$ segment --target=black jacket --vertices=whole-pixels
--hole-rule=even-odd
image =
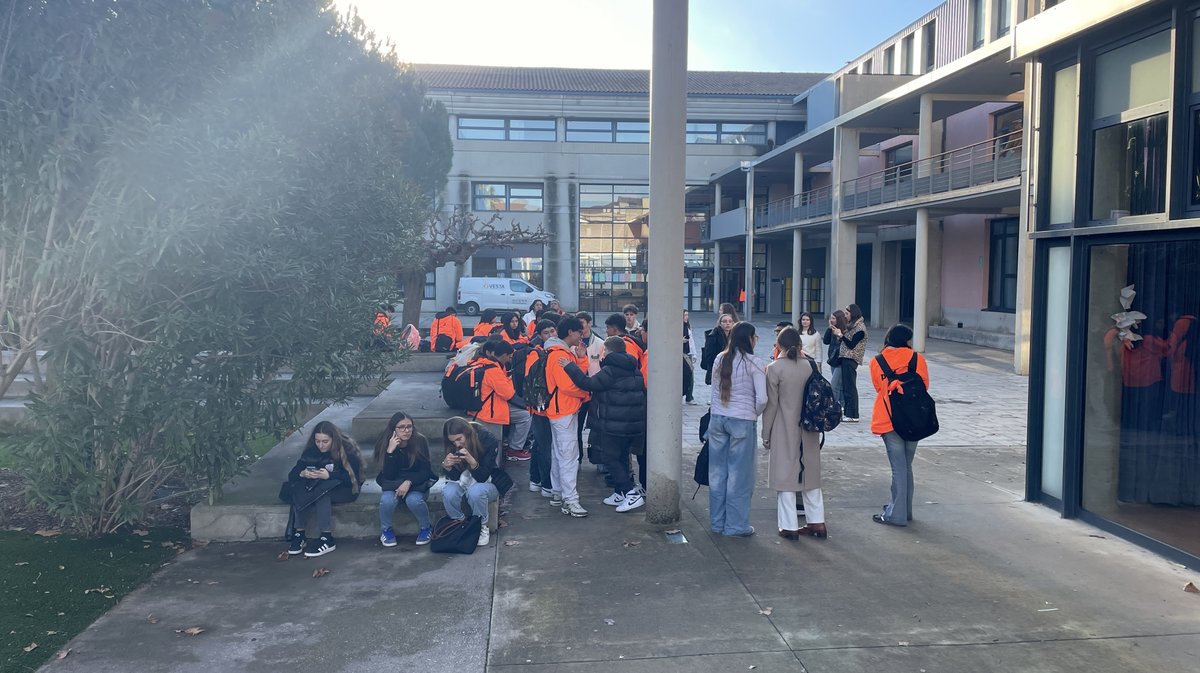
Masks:
[[[477,424],[472,423],[479,438],[481,449],[481,454],[477,459],[478,467],[470,471],[476,482],[487,482],[493,475],[493,471],[498,471],[495,467],[500,447],[500,440]],[[455,467],[445,470],[445,475],[449,481],[458,481],[462,474],[462,469]],[[453,450],[453,446],[447,446],[448,450]]]
[[[633,356],[625,353],[611,353],[601,360],[599,372],[590,378],[573,362],[566,365],[564,370],[574,383],[582,389],[593,394],[588,417],[588,425],[604,434],[624,436],[638,436],[644,434],[646,426],[646,409],[647,397],[638,362]]]
[[[705,383],[711,385],[712,380],[712,365],[714,360],[717,355],[724,351],[727,344],[727,338],[725,332],[718,327],[706,331],[704,343],[701,354],[701,368],[706,370]]]
[[[430,486],[430,481],[436,479],[428,455],[428,443],[425,437],[419,433],[414,433],[409,442],[419,442],[424,448],[424,458],[419,455],[415,458],[413,465],[409,465],[407,449],[398,448],[391,454],[384,453],[383,464],[375,480],[382,490],[395,490],[405,481],[411,481],[410,491],[416,491],[427,492]],[[422,453],[418,448],[417,454]]]
[[[352,467],[357,478],[357,484],[343,465],[333,459],[329,454],[323,453],[314,447],[307,447],[289,473],[288,482],[305,485],[316,480],[301,478],[300,473],[308,467],[322,468],[333,462],[334,468],[330,475],[329,481],[338,483],[330,492],[331,499],[335,502],[351,502],[357,499],[358,493],[357,487],[361,485],[362,479],[362,467],[357,452],[347,452],[348,461]]]

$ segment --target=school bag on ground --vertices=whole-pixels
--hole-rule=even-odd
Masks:
[[[701,418],[699,424],[699,438],[702,443],[701,449],[697,456],[693,478],[698,485],[693,495],[693,500],[695,499],[701,486],[705,486],[709,485],[709,459],[708,436],[708,429],[711,419],[711,411],[705,413]]]
[[[549,406],[553,396],[549,391],[546,373],[546,367],[548,359],[547,351],[540,349],[534,349],[526,357],[536,357],[536,361],[531,365],[524,379],[521,393],[530,409],[541,412],[545,411]]]
[[[843,411],[842,406],[836,399],[831,385],[820,373],[816,363],[812,358],[806,358],[813,369],[805,384],[803,394],[800,425],[804,431],[825,433],[837,427],[840,423]],[[821,437],[822,446],[825,438]]]
[[[916,370],[918,355],[914,352],[908,364],[907,371],[897,375],[891,368],[882,354],[875,358],[889,384],[886,391],[889,415],[894,431],[905,441],[919,441],[938,432],[939,424],[936,414],[935,402],[929,394],[924,381]]]
[[[463,365],[453,363],[449,366],[441,383],[442,397],[449,408],[469,412],[479,412],[487,401],[482,394],[482,384],[486,371],[499,365],[490,361],[477,360]]]

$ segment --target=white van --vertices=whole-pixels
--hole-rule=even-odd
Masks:
[[[464,277],[459,280],[457,295],[457,306],[467,315],[473,316],[488,308],[517,311],[523,314],[528,311],[531,304],[538,299],[547,305],[556,295],[541,290],[521,279],[509,278],[500,278]]]

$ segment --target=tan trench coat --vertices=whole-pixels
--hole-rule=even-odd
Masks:
[[[821,488],[819,433],[803,431],[799,425],[804,387],[812,371],[811,365],[802,357],[794,362],[784,357],[770,363],[766,369],[768,403],[763,416],[762,440],[769,444],[768,487],[774,490],[791,492]],[[801,446],[803,442],[804,479],[800,482]]]

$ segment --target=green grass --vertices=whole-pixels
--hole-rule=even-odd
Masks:
[[[261,432],[253,435],[246,441],[246,450],[247,454],[257,457],[261,457],[271,449],[278,444],[280,440],[272,433]]]
[[[22,433],[6,433],[0,432],[0,468],[15,468],[16,464],[13,448],[20,443],[28,441],[29,435]]]
[[[33,671],[63,648],[67,642],[115,604],[120,598],[140,585],[178,551],[173,545],[187,545],[187,533],[174,529],[153,529],[144,537],[127,532],[92,539],[65,534],[53,537],[42,537],[29,532],[0,531],[0,592],[5,606],[0,611],[0,672],[18,672]],[[35,641],[38,647],[27,653],[22,650]],[[109,591],[87,591],[104,587]]]

